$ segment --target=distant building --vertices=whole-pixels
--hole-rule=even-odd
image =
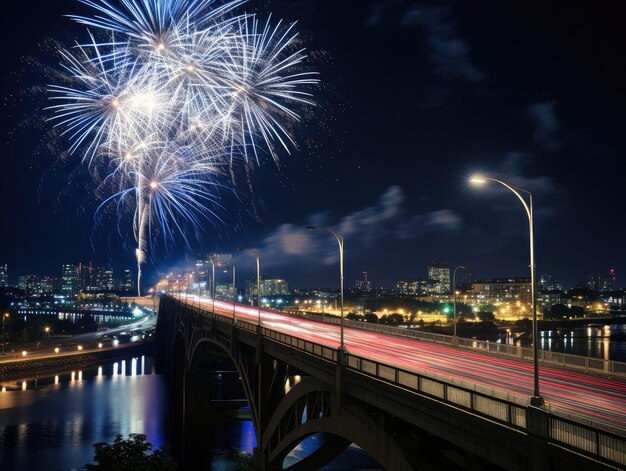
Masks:
[[[80,262],[77,267],[77,272],[79,280],[79,290],[96,290],[95,281],[94,270],[91,262],[88,264],[84,264]]]
[[[24,290],[27,295],[49,295],[59,291],[59,279],[46,276],[41,277],[33,274],[28,274],[26,275],[22,275],[18,277],[18,287],[23,290]]]
[[[9,265],[5,264],[4,265],[0,265],[0,287],[7,287],[8,285],[8,266]]]
[[[400,294],[405,295],[413,295],[418,296],[425,295],[428,290],[428,281],[421,279],[408,279],[404,280],[398,280],[396,283],[396,288]]]
[[[507,278],[505,279],[481,280],[473,282],[472,287],[473,294],[477,302],[495,303],[500,302],[512,302],[531,303],[531,286],[530,279],[526,278]]]
[[[561,290],[546,290],[542,291],[540,290],[537,295],[537,304],[547,307],[550,307],[557,304],[564,304],[565,298],[564,292]]]
[[[615,273],[612,269],[607,276],[599,275],[589,275],[587,282],[587,288],[591,291],[596,293],[613,291],[614,289]]]
[[[112,269],[104,267],[98,267],[95,271],[95,284],[96,290],[103,291],[110,291],[114,289],[113,278],[113,273]]]
[[[442,294],[451,292],[451,273],[450,268],[446,262],[433,262],[428,267],[428,280],[429,284],[428,291],[433,294]]]
[[[27,274],[29,275],[25,275],[23,288],[29,296],[30,295],[35,294],[37,293],[38,283],[38,278],[36,275],[32,274]]]
[[[372,287],[372,283],[368,279],[368,274],[367,272],[363,272],[363,279],[355,281],[354,286],[355,290],[360,291],[371,291]]]
[[[285,295],[289,294],[288,284],[286,280],[282,279],[265,279],[261,277],[260,284],[260,296],[268,296]],[[249,301],[257,298],[257,279],[253,279],[246,282],[246,296]]]
[[[199,289],[208,289],[210,292],[211,282],[211,276],[213,272],[213,264],[215,265],[216,279],[218,278],[218,270],[222,270],[230,265],[232,261],[232,254],[221,253],[219,254],[197,255],[195,266],[195,283]]]
[[[55,290],[56,280],[48,276],[44,276],[37,279],[36,284],[36,291],[38,294],[45,295],[53,294]]]
[[[538,283],[538,292],[560,291],[564,291],[564,287],[563,283],[561,279],[548,274],[543,274],[539,276]]]
[[[210,262],[207,261],[205,257],[199,255],[196,260],[195,277],[194,275],[195,281],[198,285],[206,286],[210,286],[210,281],[211,267]]]
[[[120,283],[120,290],[125,291],[131,291],[133,290],[135,285],[134,282],[134,278],[132,270],[127,269],[123,271]]]
[[[600,296],[600,301],[609,305],[611,309],[618,309],[623,311],[626,304],[626,290],[619,290],[617,291],[607,292],[603,292]]]
[[[62,265],[61,276],[61,294],[72,296],[76,294],[79,290],[80,286],[80,280],[78,274],[78,266],[71,264]]]
[[[215,290],[216,299],[228,300],[232,300],[234,295],[234,288],[232,283],[216,283]]]

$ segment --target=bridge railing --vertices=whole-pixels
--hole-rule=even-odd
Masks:
[[[528,397],[436,373],[410,371],[364,357],[345,353],[345,364],[347,368],[397,386],[429,396],[454,406],[523,431],[528,431],[529,427],[527,420],[529,411]],[[547,408],[548,426],[547,434],[549,439],[564,446],[622,466],[626,466],[626,437],[624,432],[602,424],[594,423],[586,418]],[[336,363],[342,353],[337,349],[303,339],[267,328],[262,328],[261,333],[267,338],[292,347],[324,360]],[[229,324],[233,323],[232,318],[211,313],[198,308],[191,306],[195,312]],[[237,319],[236,326],[253,333],[258,331],[258,325]]]
[[[479,340],[463,338],[417,330],[344,319],[344,327],[352,328],[419,340],[442,344],[494,354],[516,358],[533,359],[533,348]],[[626,363],[616,361],[571,354],[552,352],[538,349],[538,360],[545,364],[579,369],[588,372],[601,373],[626,377]],[[333,316],[323,316],[316,313],[310,314],[303,314],[290,312],[289,315],[313,321],[320,321],[336,325],[340,325],[340,318]]]
[[[430,396],[488,418],[518,429],[527,430],[528,398],[520,395],[463,381],[451,381],[449,377],[444,381],[431,373],[423,374],[398,368],[356,355],[348,354],[347,359],[348,368],[352,369],[384,381]],[[568,419],[548,411],[548,436],[550,440],[574,449],[583,451],[593,456],[622,465],[626,465],[626,437],[617,431],[604,430],[595,425],[585,423],[584,418]]]

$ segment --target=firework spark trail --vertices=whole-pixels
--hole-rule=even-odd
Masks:
[[[100,204],[98,211],[111,202],[134,205],[133,231],[135,236],[139,295],[141,291],[141,267],[146,261],[153,230],[158,228],[166,242],[179,233],[187,240],[185,227],[187,223],[197,231],[203,218],[216,219],[219,206],[218,188],[226,187],[224,167],[241,164],[248,170],[267,153],[277,162],[280,148],[288,153],[295,144],[291,129],[300,121],[299,108],[313,104],[310,88],[318,82],[316,74],[305,69],[306,51],[297,47],[297,35],[292,24],[272,23],[271,17],[263,24],[255,15],[235,12],[246,0],[218,2],[213,0],[119,0],[118,6],[108,0],[78,0],[93,10],[93,16],[69,15],[74,21],[89,28],[89,41],[61,51],[61,65],[67,76],[67,83],[49,85],[51,120],[70,141],[69,154],[80,153],[91,171],[116,190]]]

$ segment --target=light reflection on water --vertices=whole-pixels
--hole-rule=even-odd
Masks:
[[[111,443],[117,434],[143,433],[155,449],[165,445],[168,402],[164,377],[154,374],[154,363],[148,356],[100,365],[89,370],[80,370],[59,374],[51,373],[51,377],[16,381],[1,385],[7,390],[0,393],[0,471],[70,470],[82,467],[93,460],[93,444],[97,442]],[[206,448],[215,455],[211,461],[214,469],[232,469],[232,459],[219,465],[219,453],[224,450],[238,450],[251,452],[256,445],[256,438],[252,421],[238,421],[207,423],[210,438]],[[377,470],[381,468],[359,448],[352,445],[325,469],[330,471],[354,469]],[[315,451],[320,437],[316,434],[300,443],[284,462],[290,465]],[[213,392],[228,398],[233,389],[232,384],[238,380],[236,376],[224,375],[219,378]]]
[[[153,374],[150,358],[132,362],[132,370],[126,375],[117,374],[118,364],[105,364],[90,371],[77,371],[43,378],[4,384],[6,391],[0,393],[0,467],[1,471],[34,470],[66,470],[82,467],[93,458],[93,443],[102,441],[111,442],[116,434],[143,433],[156,448],[164,444],[165,390],[164,378]]]
[[[608,360],[626,362],[626,325],[622,324],[601,325],[590,324],[590,325],[576,328],[553,330],[539,330],[539,348],[543,350],[564,353],[580,355]],[[497,341],[513,345],[529,346],[529,341],[523,343],[508,334],[502,337]]]

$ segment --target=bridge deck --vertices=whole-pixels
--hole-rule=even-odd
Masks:
[[[432,343],[424,342],[356,329],[345,328],[345,344],[348,352],[389,365],[451,381],[464,381],[528,397],[532,396],[533,374],[532,364],[526,361],[490,355]],[[599,425],[607,425],[613,429],[626,430],[626,380],[619,378],[611,378],[558,368],[542,366],[540,370],[541,393],[551,411],[561,415],[573,414]],[[263,326],[302,339],[335,348],[339,345],[340,331],[339,326],[312,321],[261,310]],[[236,314],[238,319],[256,323],[258,318],[258,309],[237,305]],[[233,305],[215,300],[215,312],[221,315],[233,317]],[[193,304],[209,311],[214,307],[211,299],[199,299],[195,297]]]

